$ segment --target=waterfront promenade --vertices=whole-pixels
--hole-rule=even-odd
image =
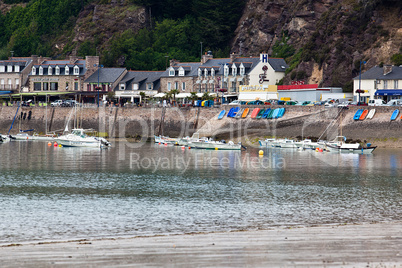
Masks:
[[[312,227],[284,228],[279,227],[267,230],[253,231],[162,236],[107,239],[41,243],[27,243],[15,245],[3,245],[0,249],[0,262],[2,267],[374,267],[402,267],[402,221],[392,223],[355,224],[345,225],[327,225]]]

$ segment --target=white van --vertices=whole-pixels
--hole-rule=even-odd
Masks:
[[[386,104],[384,100],[378,99],[370,99],[368,103],[368,106],[382,106]]]
[[[402,99],[394,99],[392,100],[391,100],[385,105],[390,106],[401,106],[402,104]]]

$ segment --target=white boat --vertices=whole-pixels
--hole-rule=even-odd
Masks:
[[[259,143],[261,147],[269,147],[273,146],[273,142],[274,142],[277,140],[273,138],[268,138],[264,140],[259,140]]]
[[[282,140],[279,144],[279,147],[282,148],[297,148],[297,147],[294,141],[289,139],[284,139],[286,140]]]
[[[302,141],[295,142],[295,144],[297,148],[308,149],[317,149],[315,148],[319,147],[318,143],[314,142],[313,143],[311,139],[305,139]]]
[[[371,109],[366,118],[368,119],[372,119],[374,117],[376,110],[377,109]]]
[[[170,144],[178,144],[178,139],[168,137],[164,136],[158,136],[154,135],[155,143]]]
[[[222,141],[204,140],[199,139],[201,140],[191,142],[188,147],[194,147],[198,149],[202,149],[221,150],[241,150],[242,146],[241,143],[235,144],[234,142],[230,141],[227,143]]]
[[[10,137],[5,135],[0,134],[0,143],[5,143],[10,141]]]
[[[71,134],[64,135],[59,137],[55,139],[55,141],[63,146],[68,147],[86,147],[99,148],[103,148],[111,146],[111,143],[106,140],[106,139],[98,137],[89,136],[85,133],[92,132],[94,131],[92,130],[77,129],[73,129]]]
[[[15,135],[10,135],[10,138],[14,140],[32,140],[34,139],[32,135],[30,135],[27,133],[22,132],[20,133],[19,133]]]
[[[36,133],[34,133],[32,137],[32,140],[45,141],[49,141],[53,142],[57,136],[54,134],[40,135]]]
[[[331,152],[346,153],[368,154],[372,153],[377,147],[375,146],[371,146],[371,144],[368,144],[367,147],[363,147],[358,143],[346,143],[346,137],[342,136],[337,136],[334,141],[328,142],[326,144],[326,149]]]

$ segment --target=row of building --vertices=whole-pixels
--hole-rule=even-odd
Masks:
[[[247,100],[256,100],[277,99],[283,96],[300,101],[326,99],[322,94],[329,93],[342,94],[342,88],[320,88],[316,85],[306,85],[298,83],[287,86],[274,86],[285,76],[285,72],[289,68],[283,58],[271,58],[266,54],[262,54],[258,57],[241,57],[233,53],[229,58],[213,58],[213,54],[209,52],[202,56],[200,62],[183,63],[172,59],[168,68],[164,71],[134,71],[123,68],[108,68],[100,65],[98,56],[87,56],[83,58],[72,56],[67,60],[53,60],[49,58],[34,56],[25,58],[15,57],[0,61],[0,95],[13,98],[32,97],[42,100],[49,96],[73,95],[81,101],[90,102],[96,102],[98,95],[104,100],[111,91],[113,96],[121,101],[137,102],[141,101],[141,95],[157,98],[163,98],[168,91],[176,90],[176,98],[184,100],[194,92],[200,97],[206,92],[219,98],[223,97],[229,101],[234,99]],[[399,98],[402,94],[402,90],[398,88],[402,81],[402,66],[388,66],[380,67],[376,66],[354,79],[354,91],[355,101],[360,96],[360,101],[366,102],[370,99],[381,98],[388,100],[392,98]]]

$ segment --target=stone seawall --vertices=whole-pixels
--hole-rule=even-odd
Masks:
[[[396,107],[352,107],[342,112],[337,108],[286,106],[286,112],[283,118],[274,120],[260,119],[251,119],[250,115],[244,119],[237,119],[224,117],[221,121],[217,119],[218,113],[223,109],[229,110],[232,106],[224,106],[220,108],[208,108],[200,107],[182,108],[172,107],[164,109],[159,107],[155,108],[127,108],[105,107],[97,108],[31,107],[21,107],[17,114],[11,134],[15,134],[21,129],[34,129],[39,133],[45,133],[47,125],[48,132],[64,130],[67,121],[70,129],[75,125],[108,133],[109,137],[123,138],[130,137],[152,137],[159,134],[167,135],[173,137],[191,135],[195,130],[206,136],[213,136],[218,139],[231,139],[236,141],[251,142],[264,137],[277,137],[300,138],[310,137],[326,139],[330,139],[338,135],[344,135],[351,139],[371,142],[378,144],[385,144],[389,147],[402,147],[399,141],[401,137],[402,123],[400,118],[394,121],[389,120]],[[10,127],[18,107],[0,107],[0,133],[6,134]],[[358,108],[369,109],[376,108],[376,113],[373,119],[367,119],[363,121],[354,121],[353,116]]]

